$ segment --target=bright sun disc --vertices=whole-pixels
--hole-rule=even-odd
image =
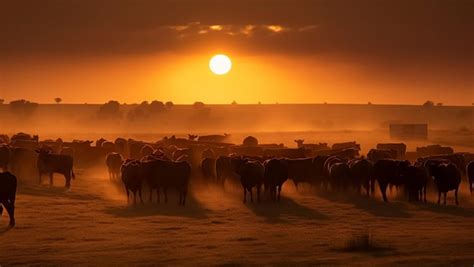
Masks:
[[[225,55],[221,54],[212,57],[209,63],[210,68],[213,73],[219,75],[223,75],[227,73],[231,70],[232,66],[232,63],[229,57]]]

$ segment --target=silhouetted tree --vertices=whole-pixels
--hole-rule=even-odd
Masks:
[[[368,105],[372,105],[372,101],[371,103],[369,100]]]
[[[4,103],[6,101],[4,99],[0,99],[0,105]]]
[[[58,97],[54,98],[54,101],[58,104],[63,101],[62,100],[62,99]]]
[[[165,104],[165,105],[167,109],[171,109],[174,105],[175,104],[171,101],[167,101]]]
[[[443,106],[443,103],[437,103],[436,106]]]
[[[11,111],[18,115],[27,116],[29,116],[33,114],[36,110],[39,104],[22,99],[19,100],[15,100],[10,102],[10,107]]]
[[[196,102],[193,104],[193,107],[197,109],[201,109],[205,107],[205,104],[202,102],[198,102],[200,101]]]
[[[149,110],[152,114],[161,112],[165,110],[165,104],[163,104],[163,102],[155,100],[153,101],[152,101],[149,107]]]
[[[433,101],[427,100],[429,101],[426,101],[423,105],[423,107],[433,107],[435,105]]]
[[[233,105],[237,105],[237,103],[234,99],[231,104]]]
[[[110,101],[102,105],[99,109],[97,114],[99,119],[114,119],[121,118],[122,114],[120,108],[120,104],[118,101],[110,100]]]

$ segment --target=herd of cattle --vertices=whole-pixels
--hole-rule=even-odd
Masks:
[[[150,201],[155,193],[159,203],[161,190],[166,203],[168,188],[174,188],[179,192],[179,205],[185,205],[189,181],[194,177],[223,186],[227,182],[242,184],[244,194],[243,199],[245,204],[248,193],[253,203],[252,189],[256,189],[258,202],[262,188],[273,201],[279,201],[282,187],[287,180],[291,180],[297,188],[299,184],[305,183],[323,190],[360,192],[363,188],[368,196],[374,193],[377,182],[384,200],[387,201],[386,189],[403,187],[410,201],[426,201],[426,190],[432,186],[437,189],[439,204],[443,192],[445,205],[447,191],[454,191],[456,202],[460,184],[464,176],[468,180],[471,192],[474,181],[474,153],[455,153],[452,148],[435,145],[417,148],[416,152],[407,152],[405,143],[378,144],[376,148],[370,150],[365,157],[360,155],[360,145],[355,142],[336,143],[331,146],[325,143],[313,144],[305,144],[303,140],[295,140],[298,148],[288,148],[281,144],[259,144],[257,139],[249,135],[240,146],[226,142],[228,135],[218,135],[200,136],[191,135],[187,138],[166,137],[154,143],[122,138],[117,138],[114,142],[101,139],[95,141],[75,140],[67,143],[61,139],[53,140],[39,140],[38,136],[21,133],[12,136],[0,135],[0,166],[3,170],[0,177],[0,202],[7,210],[14,225],[14,206],[17,178],[22,182],[33,178],[40,182],[43,175],[48,175],[53,184],[53,173],[64,174],[66,187],[71,187],[71,179],[75,179],[74,166],[84,168],[105,161],[112,180],[122,182],[127,192],[127,200],[132,192],[135,204],[138,196],[143,203],[142,188],[148,188]]]

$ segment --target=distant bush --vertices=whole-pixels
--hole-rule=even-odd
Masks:
[[[149,117],[154,115],[159,114],[166,110],[165,105],[162,101],[153,100],[150,105],[147,101],[144,101],[140,104],[132,109],[131,109],[127,115],[127,119],[131,121],[135,121],[137,120],[149,118]]]
[[[118,119],[122,118],[122,113],[120,109],[120,104],[118,101],[110,100],[110,101],[100,106],[99,111],[98,109],[97,115],[99,119]]]
[[[427,100],[429,101],[426,101],[423,105],[423,107],[434,107],[434,105],[435,105],[433,101]]]
[[[201,109],[205,107],[205,104],[202,102],[198,102],[200,101],[196,102],[193,104],[193,107],[197,109]]]
[[[171,101],[167,101],[165,104],[165,105],[167,109],[172,109],[170,108],[174,107],[174,103]]]
[[[38,103],[31,102],[23,99],[19,99],[21,100],[15,100],[10,102],[10,108],[12,112],[18,115],[25,116],[29,116],[33,114],[37,109],[38,107]]]
[[[152,101],[149,107],[149,111],[154,114],[159,113],[165,110],[166,108],[164,103],[163,105],[163,102],[155,100],[153,101]]]
[[[58,97],[54,98],[54,100],[58,105],[61,101],[62,103],[62,98]]]
[[[4,103],[6,101],[4,99],[0,99],[0,105]]]

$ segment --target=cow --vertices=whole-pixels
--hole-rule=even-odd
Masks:
[[[313,158],[299,158],[297,159],[284,159],[287,165],[288,171],[288,178],[292,180],[297,190],[299,183],[308,183],[314,186],[315,182],[312,175],[313,163]]]
[[[375,191],[375,183],[374,168],[372,162],[366,159],[356,159],[358,160],[353,160],[349,162],[349,166],[350,170],[351,180],[356,189],[359,190],[361,186],[365,188],[367,196],[369,196],[371,191],[373,195]]]
[[[298,148],[304,148],[308,150],[315,151],[327,150],[330,149],[327,143],[309,144],[304,144],[304,139],[297,139],[293,141],[296,142]]]
[[[269,192],[270,196],[273,201],[280,201],[281,190],[283,185],[288,178],[288,165],[286,160],[282,159],[275,158],[273,159],[269,159],[264,162],[264,188],[265,192]]]
[[[25,180],[36,176],[38,172],[36,168],[38,155],[35,151],[30,150],[23,148],[13,148],[10,152],[9,168],[13,175],[14,175],[20,180]]]
[[[111,152],[106,155],[106,163],[108,170],[109,174],[109,178],[112,180],[119,177],[121,171],[121,167],[123,162],[123,158],[121,154],[115,152]]]
[[[378,145],[377,143],[376,149],[385,150],[393,150],[397,151],[397,154],[398,158],[396,159],[404,159],[407,147],[406,144],[402,143],[379,143]]]
[[[140,150],[141,159],[142,158],[152,154],[154,152],[154,148],[150,145],[143,145]]]
[[[74,158],[75,152],[74,148],[70,147],[62,147],[60,151],[60,154],[63,155],[68,155]]]
[[[335,150],[353,149],[355,149],[359,151],[361,148],[360,149],[360,144],[357,144],[356,141],[351,141],[353,142],[334,143],[331,148]]]
[[[470,190],[471,195],[473,191],[474,175],[474,161],[471,161],[467,166],[467,172],[469,184]]]
[[[252,190],[255,186],[257,190],[257,201],[260,202],[260,195],[261,187],[264,181],[265,170],[263,164],[257,161],[250,161],[247,159],[239,157],[235,157],[231,159],[231,164],[235,171],[240,177],[240,181],[243,188],[244,197],[243,198],[243,202],[245,205],[246,201],[247,192],[250,193],[250,199],[253,203],[253,197]]]
[[[156,159],[149,161],[145,161],[145,176],[148,181],[148,185],[150,186],[150,197],[152,194],[152,190],[157,189],[158,202],[159,200],[159,191],[162,187],[166,204],[168,200],[167,190],[171,187],[176,189],[179,194],[179,205],[185,206],[191,172],[191,167],[189,163],[185,162],[176,162],[168,160]]]
[[[331,150],[330,156],[335,156],[339,158],[348,160],[353,159],[359,156],[359,150],[355,148],[347,148],[349,149],[335,150]]]
[[[265,149],[263,152],[263,156],[266,157],[282,157],[292,159],[296,159],[305,158],[306,156],[306,149],[302,148],[283,148],[279,149]]]
[[[460,153],[457,153],[453,154],[444,154],[440,155],[428,156],[420,158],[417,159],[417,163],[422,164],[427,161],[432,160],[441,160],[445,162],[453,163],[458,169],[463,174],[466,170],[466,165],[464,157],[464,155]]]
[[[410,162],[397,160],[384,159],[377,161],[374,165],[374,174],[379,185],[381,193],[383,197],[384,202],[388,202],[386,194],[386,190],[388,185],[402,186],[405,185],[405,178],[402,174],[410,164]]]
[[[350,174],[350,170],[348,164],[342,159],[337,157],[333,157],[328,159],[326,166],[329,174],[330,179],[329,180],[331,185],[334,190],[338,191],[347,189],[347,188],[349,184]]]
[[[120,138],[116,138],[114,142],[116,147],[117,152],[121,154],[122,155],[126,156],[128,151],[127,150],[128,147],[127,146],[128,144],[126,139],[122,138],[118,137]]]
[[[0,218],[3,212],[3,207],[5,207],[10,218],[9,224],[10,228],[15,226],[15,216],[14,218],[15,203],[17,184],[17,180],[15,176],[9,172],[0,173]]]
[[[461,180],[461,173],[458,168],[454,164],[450,163],[441,163],[439,164],[432,164],[428,166],[430,175],[432,176],[438,190],[438,204],[440,204],[441,193],[444,193],[444,204],[446,204],[446,196],[448,191],[454,190],[455,196],[455,201],[457,206],[459,204],[458,199],[458,193],[459,187]]]
[[[451,147],[445,147],[438,145],[427,145],[429,146],[422,147],[418,147],[417,146],[416,151],[420,157],[423,156],[432,156],[437,155],[452,154],[454,153],[454,149]]]
[[[70,188],[71,178],[75,178],[75,175],[73,171],[73,158],[68,155],[63,155],[53,154],[49,151],[41,149],[35,150],[38,154],[37,165],[39,177],[39,182],[41,185],[41,178],[43,174],[49,174],[50,180],[50,185],[53,185],[53,173],[59,173],[64,175],[66,182],[64,187]]]
[[[405,188],[408,194],[408,201],[421,201],[426,202],[426,191],[429,179],[428,177],[428,173],[425,167],[416,165],[414,166],[410,166],[406,167],[406,168],[402,174],[405,178]]]
[[[224,141],[229,138],[230,135],[229,134],[225,134],[223,135],[213,135],[199,136],[197,140],[197,141],[202,142],[220,143],[226,142]]]
[[[323,186],[327,188],[329,185],[329,178],[328,174],[325,169],[325,164],[326,160],[331,156],[328,155],[319,155],[315,157],[314,157],[312,161],[312,177],[317,185],[319,186]]]
[[[204,158],[201,163],[201,171],[204,178],[208,181],[216,181],[216,159],[212,158]]]
[[[127,195],[127,203],[130,204],[130,192],[132,192],[134,197],[134,204],[136,204],[136,196],[138,191],[141,203],[143,203],[142,193],[143,177],[142,166],[140,160],[129,159],[122,163],[121,170],[122,181],[124,185]]]
[[[4,172],[7,171],[10,158],[10,148],[6,145],[0,144],[0,167]]]
[[[226,180],[236,178],[236,174],[232,166],[231,161],[232,156],[221,156],[217,158],[216,163],[216,177],[217,183],[224,187],[225,183]]]
[[[390,149],[389,150],[385,149],[372,149],[368,152],[367,157],[367,158],[373,162],[377,162],[378,160],[387,159],[397,159],[398,157],[398,153],[396,150]]]

